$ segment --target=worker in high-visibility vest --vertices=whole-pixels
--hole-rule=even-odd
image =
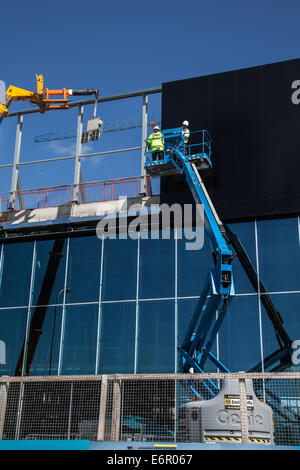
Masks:
[[[157,159],[163,159],[164,157],[164,138],[162,133],[160,130],[159,126],[155,125],[153,129],[153,133],[148,137],[147,142],[147,148],[151,150],[153,162]]]
[[[185,152],[186,156],[187,154],[187,145],[189,140],[190,134],[190,132],[188,128],[189,124],[189,123],[186,119],[182,124],[182,132],[184,136],[184,142],[186,147]]]

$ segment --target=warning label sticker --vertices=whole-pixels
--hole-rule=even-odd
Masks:
[[[224,398],[224,403],[225,409],[229,409],[236,410],[240,409],[240,396],[238,395],[226,395],[225,393]],[[253,398],[251,395],[247,395],[247,410],[252,410],[253,408]]]

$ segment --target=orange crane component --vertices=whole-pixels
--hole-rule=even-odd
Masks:
[[[36,92],[30,91],[10,85],[7,90],[0,104],[0,124],[4,117],[8,116],[8,108],[12,101],[28,101],[39,106],[40,113],[43,113],[48,110],[55,109],[66,109],[69,107],[68,102],[68,96],[95,95],[96,102],[99,95],[98,89],[85,89],[77,90],[64,88],[59,90],[53,90],[46,88],[44,91],[44,82],[43,75],[39,75],[37,75],[37,88]],[[62,98],[52,98],[55,96],[62,96]]]

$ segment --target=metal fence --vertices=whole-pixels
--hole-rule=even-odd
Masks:
[[[175,374],[153,375],[112,375],[37,377],[0,377],[0,439],[88,439],[94,441],[204,442],[257,443],[293,446],[300,445],[300,373],[268,373],[262,374],[233,373],[229,374]],[[200,392],[196,401],[194,393],[196,390]],[[216,397],[212,398],[212,389]]]

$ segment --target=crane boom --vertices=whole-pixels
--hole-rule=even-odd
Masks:
[[[13,101],[28,101],[38,106],[41,113],[51,109],[68,109],[68,96],[95,95],[96,102],[99,95],[99,89],[65,89],[67,88],[51,90],[47,88],[44,90],[44,78],[42,74],[38,74],[37,77],[37,88],[35,92],[31,91],[11,85],[7,89],[0,103],[0,123],[2,122],[3,118],[8,116],[8,108]],[[62,98],[53,98],[53,96],[59,96]]]

